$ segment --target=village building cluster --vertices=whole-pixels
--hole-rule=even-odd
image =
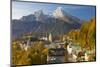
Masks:
[[[89,61],[89,54],[92,54],[90,53],[92,52],[88,53],[90,52],[84,50],[84,52],[82,49],[79,44],[80,43],[74,43],[71,41],[73,40],[68,37],[66,38],[68,39],[63,39],[63,41],[57,40],[53,41],[53,37],[51,33],[47,36],[49,37],[45,36],[44,36],[37,38],[30,36],[28,36],[26,40],[23,41],[19,44],[21,48],[22,49],[26,51],[29,49],[30,45],[34,43],[34,41],[44,41],[47,43],[45,44],[44,44],[47,49],[48,47],[49,51],[47,57],[47,63],[56,63],[71,62],[78,62],[85,61]],[[67,58],[66,60],[64,59]]]

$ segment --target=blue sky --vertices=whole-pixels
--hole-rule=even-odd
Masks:
[[[95,16],[95,7],[93,6],[84,6],[70,5],[58,4],[48,3],[50,4],[44,3],[39,3],[25,2],[19,2],[13,1],[12,4],[12,19],[18,19],[22,17],[23,16],[29,15],[30,14],[34,14],[34,11],[40,10],[44,10],[42,11],[46,14],[52,14],[53,11],[58,7],[62,7],[63,9],[64,10],[70,14],[79,18],[83,20],[88,20],[93,17]]]

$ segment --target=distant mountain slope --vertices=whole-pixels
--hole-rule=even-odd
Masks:
[[[31,32],[42,33],[52,33],[54,35],[60,35],[65,33],[66,32],[70,31],[72,29],[80,28],[81,23],[82,21],[76,17],[73,16],[69,14],[63,10],[61,10],[63,9],[59,7],[51,14],[53,15],[45,15],[42,10],[40,10],[33,13],[35,14],[29,14],[31,15],[24,16],[18,20],[12,20],[12,37],[17,37],[21,35],[22,34]]]

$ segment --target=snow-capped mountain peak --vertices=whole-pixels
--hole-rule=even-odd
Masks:
[[[43,21],[44,17],[44,14],[42,10],[37,10],[39,11],[35,11],[34,14],[36,18],[37,21]]]
[[[63,7],[58,7],[56,8],[58,9],[54,10],[53,15],[55,18],[64,17],[65,16],[64,11],[62,8]]]
[[[44,15],[42,10],[38,10],[34,12],[34,15],[37,17]]]
[[[79,19],[76,17],[71,15],[67,12],[65,10],[64,11],[62,7],[58,7],[56,8],[58,9],[54,10],[53,15],[53,17],[57,19],[62,20],[65,22],[73,24],[74,23],[80,23],[80,19]]]

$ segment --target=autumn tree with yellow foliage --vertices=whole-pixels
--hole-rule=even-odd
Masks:
[[[47,61],[47,57],[48,49],[44,47],[44,43],[41,41],[37,42],[34,43],[34,44],[30,46],[28,50],[26,51],[20,48],[19,44],[18,46],[19,43],[13,42],[12,45],[12,64],[15,65],[24,65],[37,64],[46,64],[47,63],[46,59]]]

